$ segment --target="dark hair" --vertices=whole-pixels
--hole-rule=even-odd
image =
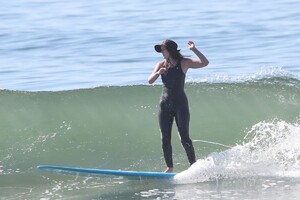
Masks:
[[[184,58],[182,54],[181,55],[180,50],[176,50],[170,49],[166,46],[166,48],[168,51],[171,57],[177,60],[182,60]]]

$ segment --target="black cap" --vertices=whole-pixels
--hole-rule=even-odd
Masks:
[[[169,51],[171,51],[175,52],[175,51],[179,52],[180,50],[177,49],[178,47],[177,43],[172,40],[167,39],[167,40],[164,41],[160,44],[155,45],[154,47],[157,52],[161,53],[161,48],[162,46],[167,47],[165,48]]]

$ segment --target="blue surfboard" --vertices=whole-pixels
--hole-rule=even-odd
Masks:
[[[100,175],[117,176],[130,177],[135,178],[133,177],[140,178],[161,178],[168,179],[172,178],[177,174],[175,173],[154,172],[146,171],[130,171],[116,170],[100,169],[86,168],[82,168],[63,166],[39,165],[41,166],[37,166],[38,169],[44,170],[52,172],[65,174],[78,175],[82,174],[89,175]]]

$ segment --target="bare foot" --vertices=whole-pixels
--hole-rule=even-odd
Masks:
[[[173,172],[173,168],[169,168],[169,167],[163,172],[168,173],[169,173]]]

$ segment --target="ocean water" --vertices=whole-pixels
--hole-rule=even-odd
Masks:
[[[21,1],[2,1],[0,9],[0,136],[0,199],[201,199],[298,199],[300,192],[300,82],[299,54],[300,50],[300,2],[293,0],[277,0],[270,2],[254,0],[201,2],[197,1],[137,1],[99,0],[93,1],[27,0]],[[161,81],[149,86],[146,79],[162,56],[154,51],[153,46],[167,38],[173,39],[178,43],[182,54],[196,58],[186,47],[186,42],[191,39],[210,61],[209,67],[197,70],[190,70],[187,75],[186,87],[191,113],[190,131],[198,161],[190,168],[174,126],[172,142],[176,175],[173,181],[149,180],[131,180],[119,177],[97,177],[65,175],[39,171],[36,165],[61,165],[94,168],[152,171],[162,171],[166,167],[162,156],[157,116],[159,98],[161,93]]]

